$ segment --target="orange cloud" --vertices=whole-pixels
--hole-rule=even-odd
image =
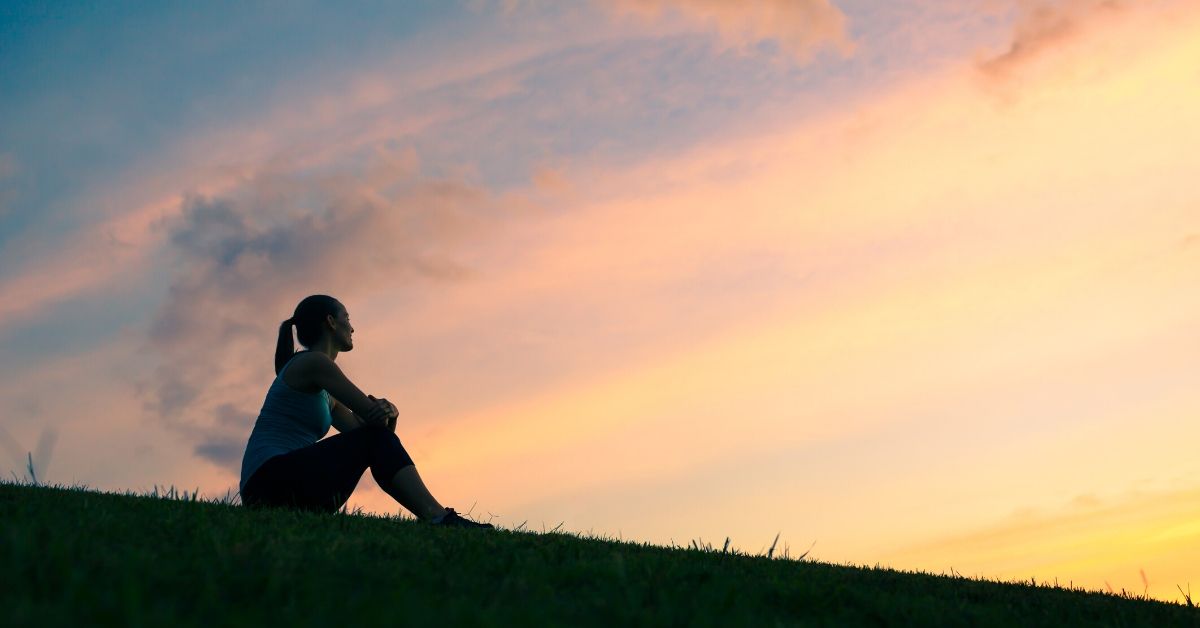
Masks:
[[[1005,75],[1047,51],[1076,37],[1085,29],[1093,26],[1098,22],[1118,16],[1125,3],[1121,0],[1019,0],[1017,4],[1018,10],[1012,41],[1004,52],[980,62],[979,68],[987,74],[995,76]]]

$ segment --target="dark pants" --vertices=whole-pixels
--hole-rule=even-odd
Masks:
[[[372,425],[337,434],[306,447],[270,458],[248,479],[242,493],[242,504],[252,507],[266,506],[289,507],[303,510],[332,513],[341,510],[369,466],[376,482],[390,494],[391,482],[397,470],[414,463],[397,436],[384,426]]]

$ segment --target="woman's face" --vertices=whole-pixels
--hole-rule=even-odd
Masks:
[[[350,322],[349,315],[344,306],[339,308],[338,314],[333,317],[334,328],[331,333],[336,344],[338,345],[339,351],[350,351],[353,347],[352,335],[354,330]]]

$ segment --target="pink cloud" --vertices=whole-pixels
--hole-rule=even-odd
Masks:
[[[1075,39],[1085,32],[1109,20],[1119,17],[1129,4],[1124,0],[1017,0],[1017,17],[1011,42],[1005,51],[980,61],[978,67],[986,75],[997,78],[1005,77],[1041,56]]]
[[[536,189],[544,193],[548,194],[569,193],[573,187],[571,182],[567,177],[563,169],[546,166],[543,165],[535,169],[531,178],[533,184]]]
[[[372,153],[376,166],[384,160],[377,147],[386,140],[417,136],[430,127],[465,115],[466,111],[518,89],[513,70],[579,34],[561,32],[557,38],[503,43],[481,57],[476,44],[464,41],[441,51],[436,63],[422,61],[428,51],[402,49],[380,62],[343,74],[321,77],[306,84],[283,86],[259,114],[184,135],[172,146],[129,168],[126,175],[102,182],[68,202],[84,219],[77,230],[64,236],[56,232],[30,234],[0,251],[0,317],[10,323],[24,322],[69,299],[94,294],[141,272],[162,249],[162,233],[149,227],[164,217],[178,214],[185,194],[220,195],[243,187],[247,179],[258,178],[253,188],[266,193],[265,171],[292,172],[325,167],[351,159],[357,153]],[[11,198],[5,179],[20,171],[14,156],[0,152],[0,215]],[[415,156],[401,152],[392,156],[416,168]],[[437,105],[414,107],[411,100],[434,99]],[[438,97],[449,89],[454,97]]]
[[[71,298],[113,290],[119,279],[146,270],[143,265],[152,249],[149,245],[154,236],[150,232],[150,225],[168,211],[171,201],[159,201],[146,204],[75,232],[49,250],[38,238],[16,243],[15,247],[25,247],[31,256],[40,253],[41,257],[30,260],[7,278],[0,280],[0,316],[12,324],[29,320],[47,307]]]
[[[727,44],[740,47],[768,40],[776,42],[800,61],[809,61],[818,50],[826,47],[835,49],[844,56],[851,54],[855,47],[846,34],[846,16],[827,0],[775,0],[760,2],[732,2],[725,0],[615,0],[611,6],[620,13],[631,13],[655,20],[672,11],[692,22],[716,29]]]

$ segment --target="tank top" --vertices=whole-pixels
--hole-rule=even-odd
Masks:
[[[309,393],[296,390],[287,384],[282,377],[296,356],[307,351],[300,351],[293,355],[280,371],[268,390],[262,408],[249,437],[242,461],[240,485],[240,490],[244,490],[246,483],[258,468],[272,457],[314,444],[327,434],[332,422],[330,397],[325,390]]]

